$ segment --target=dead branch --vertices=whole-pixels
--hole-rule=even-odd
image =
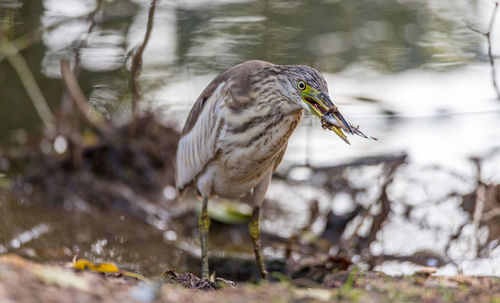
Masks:
[[[147,27],[143,42],[137,49],[133,55],[132,60],[130,72],[129,83],[129,88],[131,92],[132,96],[132,112],[135,117],[137,104],[140,99],[140,86],[138,82],[138,78],[140,74],[142,67],[142,56],[150,37],[153,25],[153,22],[156,5],[157,0],[151,0],[148,16]]]
[[[475,192],[477,193],[476,198],[475,209],[473,215],[472,225],[474,230],[473,243],[471,246],[476,250],[476,256],[479,256],[480,243],[479,234],[479,230],[480,224],[482,220],[483,211],[486,199],[485,194],[486,189],[483,184],[480,184]]]
[[[388,186],[393,183],[395,172],[400,166],[406,162],[404,157],[402,161],[390,162],[385,164],[385,179],[381,187],[380,195],[377,200],[380,204],[381,208],[380,212],[372,217],[372,222],[369,234],[363,238],[354,234],[349,241],[354,241],[358,253],[368,257],[368,263],[372,268],[376,265],[377,257],[372,255],[369,250],[370,244],[376,240],[377,235],[382,229],[386,223],[392,210],[392,201],[389,199],[387,191]],[[370,208],[374,206],[371,204]]]
[[[389,170],[387,174],[387,178],[382,187],[381,192],[379,199],[381,204],[381,208],[380,213],[373,217],[373,221],[368,238],[368,243],[371,243],[376,240],[377,233],[381,230],[389,215],[391,211],[391,202],[388,196],[387,192],[387,188],[392,182],[394,178],[393,174],[399,165],[393,165],[387,170]]]
[[[348,162],[343,163],[338,165],[330,166],[326,166],[316,167],[309,165],[292,165],[288,166],[286,170],[277,171],[273,175],[275,179],[287,180],[287,182],[291,182],[288,177],[290,173],[293,169],[303,167],[307,167],[311,169],[314,174],[319,173],[325,173],[328,175],[333,175],[342,171],[343,169],[356,167],[369,166],[384,164],[388,165],[394,163],[398,163],[402,164],[406,162],[408,155],[405,152],[401,153],[391,154],[385,155],[365,157]],[[306,183],[317,186],[322,187],[326,184],[313,184],[310,182],[306,181]]]
[[[87,45],[87,41],[81,38],[77,45],[74,49],[74,62],[73,73],[74,73],[77,78],[78,74],[80,65],[80,49],[86,46]],[[96,7],[93,11],[88,14],[87,19],[90,23],[88,28],[87,31],[87,35],[89,35],[93,31],[97,24],[95,17],[98,11],[102,8],[103,4],[103,0],[98,0],[97,3]]]
[[[489,63],[491,67],[491,73],[492,83],[498,99],[500,100],[500,89],[497,82],[496,77],[496,72],[495,57],[492,50],[492,38],[493,28],[499,6],[499,1],[495,1],[494,6],[495,4],[489,23],[488,28],[486,32],[480,30],[471,25],[467,24],[467,27],[473,31],[482,35],[487,39],[488,49],[488,53]]]
[[[83,139],[78,131],[78,120],[75,115],[74,108],[75,108],[73,100],[70,93],[65,86],[64,89],[61,100],[61,109],[58,124],[58,128],[59,132],[70,138],[69,143],[69,149],[75,165],[80,167],[82,159],[82,150],[83,152],[82,143]],[[89,35],[93,31],[97,24],[95,17],[99,10],[103,7],[103,0],[98,0],[95,9],[88,14],[87,19],[90,23],[87,30],[87,35],[80,38],[77,44],[73,49],[74,57],[73,73],[78,80],[80,65],[80,59],[81,55],[80,50],[87,45],[87,40]]]
[[[498,86],[496,79],[496,71],[495,60],[493,56],[492,49],[492,35],[493,27],[496,17],[499,5],[499,1],[496,1],[488,29],[488,33],[487,37],[488,43],[488,54],[491,67],[491,73],[493,84],[494,87],[497,95],[497,98],[500,99],[500,89]]]
[[[65,60],[61,60],[61,73],[65,84],[68,91],[86,122],[94,128],[100,133],[106,135],[110,135],[114,133],[114,130],[106,123],[102,119],[98,114],[94,112],[90,106],[88,106],[88,102],[79,85],[73,72],[70,67],[69,63]]]
[[[32,102],[39,116],[49,131],[49,133],[53,133],[55,119],[53,114],[44,97],[42,92],[35,79],[25,59],[14,46],[14,45],[5,38],[0,43],[0,53],[2,53],[15,70],[22,83]]]

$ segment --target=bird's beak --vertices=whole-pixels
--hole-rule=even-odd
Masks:
[[[323,92],[310,88],[308,92],[304,93],[302,97],[303,101],[307,104],[309,111],[316,116],[321,119],[324,128],[330,129],[336,133],[340,138],[348,144],[350,144],[348,140],[344,131],[349,134],[354,134],[353,130],[348,122],[344,118],[338,109],[333,103],[327,94]]]

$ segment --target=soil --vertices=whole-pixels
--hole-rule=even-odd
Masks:
[[[354,270],[328,274],[324,279],[322,284],[312,284],[308,287],[299,286],[307,283],[282,277],[280,282],[236,283],[221,279],[201,279],[190,273],[178,273],[167,270],[161,277],[142,280],[131,278],[121,273],[103,273],[75,270],[71,263],[65,265],[43,264],[33,262],[15,255],[5,255],[0,257],[0,302],[173,302],[363,302],[500,302],[500,277],[476,277],[464,276],[442,277],[432,276],[432,270],[409,276],[392,277],[378,272],[366,272]]]

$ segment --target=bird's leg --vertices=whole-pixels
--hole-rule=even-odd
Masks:
[[[208,216],[207,210],[208,198],[203,196],[202,208],[198,222],[199,226],[201,242],[201,247],[202,269],[202,278],[209,278],[208,257],[207,251],[208,233],[210,225],[210,219]]]
[[[272,173],[272,169],[270,169],[259,183],[254,189],[253,196],[253,201],[254,205],[251,219],[249,223],[249,231],[252,241],[256,258],[257,263],[259,267],[261,278],[267,280],[268,273],[265,268],[264,261],[262,257],[261,251],[260,228],[259,224],[260,210],[261,205],[268,188],[271,179]]]
[[[261,274],[261,278],[266,280],[268,273],[266,269],[265,270],[265,265],[261,253],[261,248],[260,231],[259,222],[260,206],[254,206],[253,210],[252,217],[249,223],[249,229],[256,258],[257,263]]]

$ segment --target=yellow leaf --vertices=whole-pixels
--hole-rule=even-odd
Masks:
[[[85,259],[80,259],[73,263],[73,268],[77,270],[89,270],[101,273],[119,273],[125,277],[133,278],[144,281],[148,281],[143,275],[131,272],[122,271],[121,272],[117,266],[111,263],[104,263],[96,264],[89,261]]]
[[[115,273],[120,272],[120,271],[117,266],[111,263],[104,263],[96,265],[95,264],[95,268],[93,270],[103,273]]]
[[[95,264],[85,259],[79,259],[74,263],[73,267],[77,270],[84,270],[88,269],[92,271],[96,271],[102,273],[115,273],[120,272],[120,271],[117,266],[111,263],[107,263]]]
[[[73,265],[74,269],[79,270],[86,270],[88,268],[89,264],[93,264],[88,261],[89,260],[83,259],[78,259]]]

